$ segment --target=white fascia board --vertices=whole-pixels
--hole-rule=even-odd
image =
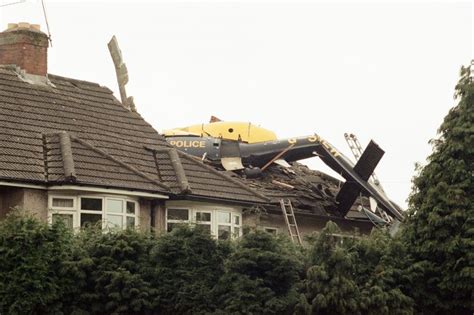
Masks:
[[[162,199],[169,199],[169,197],[165,195],[154,193],[141,192],[116,189],[111,189],[96,187],[79,186],[71,185],[60,185],[48,187],[48,191],[77,191],[90,192],[101,193],[131,196],[145,197],[149,198]]]

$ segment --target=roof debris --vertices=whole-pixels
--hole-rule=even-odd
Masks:
[[[237,173],[232,171],[221,171],[226,173],[241,181],[251,188],[270,198],[270,205],[265,207],[270,212],[281,213],[280,202],[281,198],[290,199],[296,213],[301,213],[310,214],[327,217],[336,217],[340,218],[335,198],[343,183],[337,179],[320,171],[314,170],[298,162],[292,162],[290,168],[274,164],[270,166],[257,178],[245,176],[244,172]],[[359,209],[369,207],[369,202],[367,197],[358,198],[358,199],[346,216],[347,219],[351,219],[368,221],[369,219],[365,213]]]

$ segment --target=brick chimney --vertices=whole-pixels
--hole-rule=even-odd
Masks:
[[[43,76],[46,76],[47,72],[47,52],[49,44],[47,35],[40,31],[40,26],[36,24],[22,23],[16,24],[8,24],[8,29],[0,33],[0,65],[9,65],[13,64],[19,67],[28,74]]]

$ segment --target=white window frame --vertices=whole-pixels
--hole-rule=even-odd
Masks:
[[[48,212],[48,221],[51,225],[53,221],[53,214],[68,215],[72,215],[73,219],[73,230],[76,226],[78,214],[77,211],[77,200],[76,196],[70,195],[49,195],[48,198],[48,205],[50,210]],[[73,203],[73,207],[72,208],[66,207],[57,207],[53,206],[53,199],[57,199],[55,198],[62,199],[72,199]]]
[[[190,209],[186,207],[177,207],[173,206],[171,207],[166,207],[165,224],[166,231],[169,232],[168,229],[168,223],[175,224],[187,224],[191,223],[192,213],[191,209]],[[188,220],[168,219],[168,211],[169,209],[174,210],[187,210],[188,212]]]
[[[132,197],[120,195],[87,194],[74,195],[72,194],[50,194],[48,197],[48,222],[52,225],[52,218],[54,214],[64,214],[73,216],[73,229],[77,230],[81,228],[81,214],[92,214],[101,215],[101,226],[103,230],[108,229],[112,229],[115,227],[109,227],[107,223],[107,215],[110,214],[122,216],[122,225],[121,229],[127,229],[126,225],[127,217],[135,217],[134,227],[139,227],[140,211],[140,205],[137,199]],[[98,211],[92,210],[85,210],[81,209],[81,200],[84,198],[101,199],[102,210]],[[107,202],[109,199],[120,200],[122,201],[123,209],[123,213],[111,212],[107,212]],[[53,207],[53,198],[68,199],[73,199],[73,208],[57,207]],[[135,205],[135,214],[127,214],[126,212],[127,202],[133,202]]]
[[[273,235],[277,235],[279,233],[279,229],[276,227],[263,226],[262,229],[263,231]],[[269,231],[274,231],[274,233],[272,232]]]
[[[202,209],[194,209],[192,212],[192,218],[191,216],[192,223],[196,224],[197,225],[209,225],[210,227],[211,235],[213,231],[213,223],[215,219],[215,215],[212,210]],[[198,221],[197,218],[197,213],[209,213],[210,215],[210,221]]]
[[[75,211],[77,206],[77,199],[74,197],[76,196],[66,195],[49,195],[48,201],[49,207],[50,209],[55,210],[64,211],[68,210]],[[73,201],[73,206],[71,207],[57,207],[53,205],[53,199],[69,199]]]
[[[217,239],[218,237],[218,226],[220,225],[231,226],[231,238],[236,238],[241,237],[243,233],[242,224],[242,212],[235,209],[227,207],[222,207],[215,205],[197,205],[195,204],[187,206],[183,205],[170,205],[172,204],[166,206],[165,224],[166,230],[168,233],[168,223],[188,224],[199,225],[210,225],[211,235]],[[168,209],[180,209],[188,211],[188,220],[182,220],[168,219]],[[198,212],[203,213],[211,213],[211,222],[203,221],[196,221],[196,215]],[[230,214],[230,223],[218,223],[218,213],[223,213]],[[239,224],[234,224],[234,217],[239,217]],[[238,236],[235,233],[235,228],[239,228]]]
[[[116,197],[105,197],[103,200],[103,210],[104,214],[103,223],[103,228],[111,228],[113,229],[117,227],[109,227],[107,219],[108,215],[121,216],[122,224],[121,228],[126,230],[127,226],[127,218],[132,216],[135,220],[134,227],[138,227],[138,219],[136,214],[138,207],[138,202],[126,198]],[[122,213],[108,211],[108,204],[110,200],[121,201],[122,205]],[[132,202],[135,206],[135,214],[129,214],[125,211],[127,211],[127,202]]]
[[[81,215],[84,214],[90,214],[101,215],[101,227],[102,229],[106,228],[106,223],[105,219],[106,215],[105,210],[105,198],[101,196],[83,195],[82,195],[78,197],[78,212],[77,225],[75,225],[79,228],[82,228],[81,223]],[[85,210],[81,209],[82,199],[101,199],[101,207],[102,209],[100,211],[96,210]]]

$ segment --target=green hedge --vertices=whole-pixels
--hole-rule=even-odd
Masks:
[[[0,223],[0,314],[410,314],[423,311],[423,302],[416,299],[417,295],[412,295],[413,287],[419,290],[423,283],[414,283],[413,260],[402,238],[392,238],[384,231],[374,231],[370,236],[341,239],[338,227],[330,221],[323,231],[309,239],[307,248],[296,247],[286,237],[276,237],[261,231],[248,232],[238,241],[217,242],[204,230],[183,226],[168,234],[154,235],[130,230],[104,233],[94,228],[72,235],[60,221],[50,226],[30,216],[15,211]]]

